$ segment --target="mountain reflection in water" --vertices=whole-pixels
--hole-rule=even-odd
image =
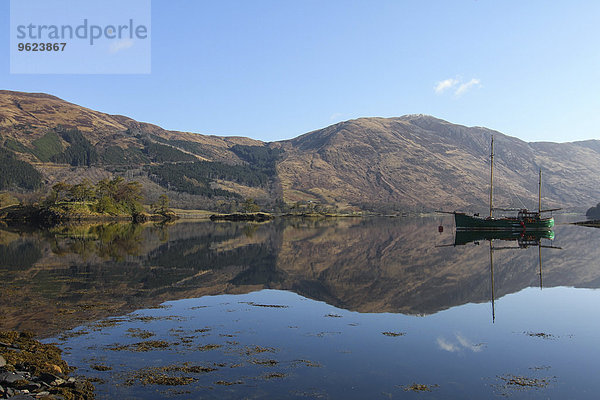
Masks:
[[[167,226],[119,224],[65,227],[48,230],[0,230],[0,329],[31,330],[45,337],[89,321],[153,306],[168,300],[223,294],[243,294],[267,288],[285,290],[347,310],[374,313],[386,312],[419,315],[432,314],[458,305],[490,301],[490,258],[488,246],[453,246],[488,238],[454,237],[450,228],[438,234],[439,219],[426,218],[404,219],[277,220],[266,224],[242,223],[182,222]],[[498,298],[540,284],[540,256],[544,259],[543,287],[564,286],[595,288],[600,287],[600,269],[595,268],[600,248],[587,245],[600,237],[599,230],[558,224],[555,237],[515,239],[525,249],[494,252],[494,298]],[[550,242],[550,246],[563,247],[561,251],[534,246],[540,240]],[[448,219],[443,222],[449,228],[452,221]]]

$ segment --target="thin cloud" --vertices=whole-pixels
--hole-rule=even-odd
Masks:
[[[462,95],[473,87],[475,86],[479,86],[480,84],[480,79],[473,78],[468,82],[464,83],[459,86],[455,92],[456,97],[457,96],[461,96]]]
[[[447,91],[452,90],[456,98],[461,96],[471,89],[475,87],[480,86],[481,80],[477,78],[473,78],[467,82],[463,82],[461,78],[450,78],[437,82],[434,87],[434,90],[436,94],[440,95]]]
[[[435,85],[434,89],[437,94],[440,94],[458,84],[459,83],[458,79],[450,78],[439,82]]]

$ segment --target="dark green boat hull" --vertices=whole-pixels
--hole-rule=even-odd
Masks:
[[[530,218],[526,219],[510,218],[484,218],[477,216],[470,216],[463,213],[454,212],[456,228],[458,230],[482,230],[491,231],[495,230],[500,231],[544,231],[551,230],[554,226],[554,218]]]

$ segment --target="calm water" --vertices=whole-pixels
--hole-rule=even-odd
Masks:
[[[80,374],[95,379],[99,398],[321,398],[325,399],[404,398],[442,399],[501,398],[596,399],[600,386],[597,375],[600,352],[598,306],[600,302],[600,230],[558,224],[552,238],[455,238],[450,219],[424,218],[420,219],[350,219],[319,221],[280,221],[259,225],[248,223],[180,223],[169,226],[110,225],[63,228],[46,231],[0,230],[0,329],[32,330],[65,350],[64,357]],[[428,391],[415,392],[415,384]]]

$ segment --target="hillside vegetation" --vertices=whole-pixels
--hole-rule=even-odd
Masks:
[[[0,190],[7,190],[22,189],[33,190],[39,188],[42,183],[42,174],[35,169],[31,164],[20,160],[11,152],[9,150],[0,148]]]
[[[165,130],[155,125],[139,122],[123,116],[106,114],[75,105],[46,94],[0,91],[0,168],[3,172],[0,183],[0,190],[27,192],[41,188],[46,192],[59,180],[76,184],[87,178],[94,181],[120,176],[143,183],[144,195],[150,203],[166,192],[176,207],[222,209],[224,204],[233,204],[233,212],[247,198],[253,198],[263,210],[286,203],[288,207],[328,207],[347,211],[366,210],[384,212],[448,210],[480,211],[487,206],[489,189],[489,146],[492,134],[496,141],[495,203],[499,206],[537,208],[537,170],[544,170],[543,201],[546,206],[584,211],[600,197],[600,142],[595,140],[571,143],[529,143],[486,128],[461,126],[426,115],[411,115],[395,118],[363,118],[343,122],[284,141],[268,143],[242,137],[223,137]]]

